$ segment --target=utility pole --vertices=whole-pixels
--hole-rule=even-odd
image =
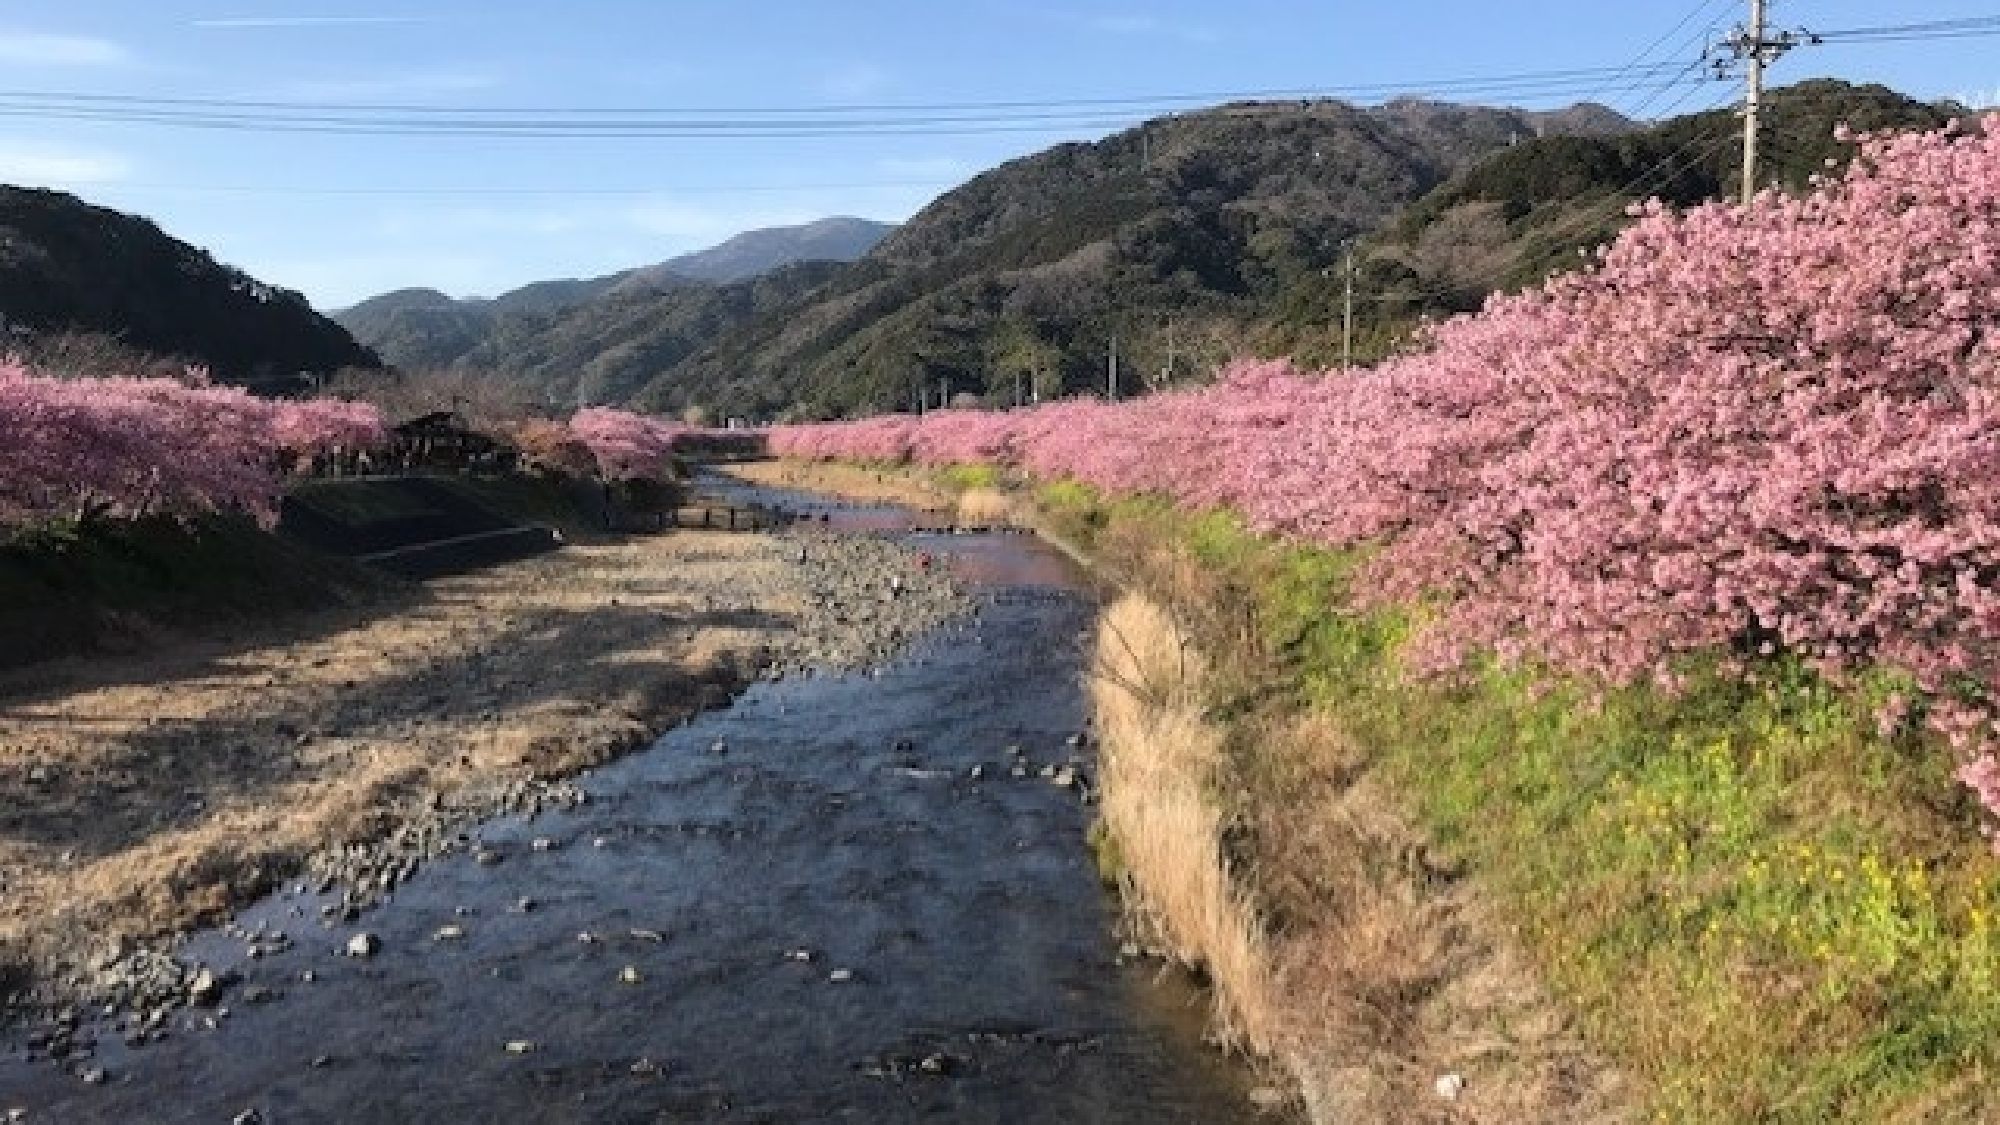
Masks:
[[[1757,167],[1765,62],[1766,0],[1751,0],[1751,14],[1746,36],[1748,53],[1743,170],[1742,201],[1746,205],[1752,202],[1757,190]]]
[[[1351,369],[1353,362],[1353,349],[1355,266],[1352,240],[1346,244],[1344,270],[1345,276],[1343,310],[1343,369]]]
[[[1749,22],[1736,36],[1723,44],[1738,60],[1746,63],[1746,93],[1744,118],[1742,202],[1747,206],[1757,195],[1761,121],[1763,107],[1765,68],[1799,45],[1819,45],[1821,38],[1809,32],[1784,31],[1774,36],[1768,30],[1768,0],[1750,0]],[[1718,69],[1726,68],[1726,61],[1718,64]]]

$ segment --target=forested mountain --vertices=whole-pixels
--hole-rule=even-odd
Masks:
[[[633,304],[655,298],[671,303],[686,288],[748,281],[791,264],[814,262],[851,262],[871,251],[894,226],[858,218],[836,217],[801,225],[748,231],[713,247],[658,263],[595,278],[561,279],[533,283],[489,299],[455,299],[434,289],[404,289],[376,296],[335,314],[335,318],[392,364],[408,370],[487,364],[501,339],[517,343],[545,333],[549,341],[529,350],[540,354],[560,348],[560,340],[600,340],[610,334],[585,325],[561,323],[563,315],[601,301],[604,306],[580,318],[587,322],[638,313],[641,321],[654,322]],[[492,369],[542,383],[525,360]],[[692,301],[703,306],[717,298],[696,294]],[[573,387],[556,388],[566,397]]]
[[[1242,104],[1159,119],[1095,143],[1066,144],[998,167],[943,195],[854,264],[789,270],[732,286],[620,284],[569,308],[468,332],[436,295],[404,295],[459,363],[514,382],[552,403],[619,401],[672,413],[694,405],[713,415],[817,417],[895,409],[970,393],[996,405],[1023,393],[1047,396],[1105,387],[1115,340],[1121,394],[1200,375],[1228,356],[1253,351],[1326,364],[1338,356],[1345,246],[1356,247],[1357,359],[1372,360],[1398,345],[1423,318],[1476,307],[1488,292],[1531,284],[1621,227],[1628,202],[1656,194],[1680,205],[1734,193],[1740,174],[1739,118],[1725,110],[1639,127],[1596,105],[1543,114],[1405,100],[1367,109],[1330,101]],[[1884,88],[1815,81],[1772,94],[1766,148],[1772,180],[1793,186],[1847,154],[1833,129],[1936,126],[1954,111],[1913,101]]]
[[[79,334],[104,337],[131,352],[173,357],[207,366],[218,380],[251,384],[262,390],[292,390],[309,383],[300,373],[327,374],[346,367],[379,368],[379,360],[337,324],[317,314],[299,294],[274,287],[215,261],[207,252],[168,236],[148,220],[86,203],[67,193],[0,186],[0,319],[19,347],[30,352],[50,337]]]
[[[1622,128],[1623,121],[1601,109],[1552,115],[1404,100],[1371,109],[1314,101],[1243,104],[1157,120],[1096,143],[1065,145],[1000,166],[936,200],[859,263],[798,303],[758,317],[649,381],[636,401],[659,410],[698,404],[723,413],[824,415],[887,409],[967,393],[1005,401],[1019,384],[1046,395],[1103,383],[1113,337],[1119,340],[1126,390],[1187,374],[1243,346],[1259,311],[1299,278],[1337,263],[1343,240],[1371,230],[1485,154],[1552,130]]]
[[[1656,196],[1679,207],[1737,195],[1741,184],[1741,117],[1728,109],[1671,119],[1651,128],[1613,135],[1544,137],[1493,154],[1418,201],[1359,249],[1356,353],[1364,359],[1380,356],[1420,318],[1476,309],[1492,290],[1516,290],[1578,263],[1580,253],[1603,243],[1627,222],[1626,208],[1636,200]],[[1859,131],[1937,128],[1963,110],[1917,102],[1886,88],[1816,80],[1772,93],[1767,111],[1763,148],[1764,181],[1797,190],[1812,176],[1845,163],[1853,148],[1834,139],[1841,123]],[[1306,276],[1287,291],[1259,330],[1258,350],[1324,363],[1336,358],[1343,278]]]

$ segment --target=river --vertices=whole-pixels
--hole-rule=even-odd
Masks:
[[[1203,996],[1178,974],[1120,958],[1115,905],[1099,882],[1086,844],[1092,759],[1080,673],[1096,601],[1072,564],[1031,535],[922,533],[910,513],[731,486],[732,496],[806,512],[823,534],[897,534],[962,576],[981,603],[975,618],[928,638],[895,663],[869,672],[767,681],[628,758],[577,779],[590,800],[576,808],[486,824],[475,847],[440,858],[355,923],[323,926],[316,895],[283,893],[241,914],[236,937],[217,931],[192,937],[183,954],[242,975],[217,1010],[180,1012],[167,1039],[133,1050],[107,1031],[83,1069],[102,1068],[99,1085],[15,1049],[0,1065],[0,1112],[21,1105],[35,1122],[268,1122],[1226,1122],[1249,1118],[1247,1073],[1199,1041]],[[250,958],[241,931],[284,932],[291,948]],[[361,930],[380,940],[372,957],[346,957],[345,946]]]

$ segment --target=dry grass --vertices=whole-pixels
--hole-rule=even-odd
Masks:
[[[915,473],[820,462],[786,460],[742,463],[727,466],[728,474],[758,484],[832,494],[859,501],[897,503],[927,510],[950,510],[955,500],[950,492],[932,484]]]
[[[1262,930],[1224,860],[1223,816],[1211,793],[1222,764],[1223,734],[1203,715],[1206,669],[1178,624],[1156,604],[1129,594],[1104,613],[1098,636],[1091,690],[1103,745],[1103,815],[1121,861],[1130,905],[1163,949],[1182,962],[1202,968],[1213,981],[1218,1032],[1223,1039],[1263,1054],[1271,1050],[1276,1022],[1268,989],[1271,977]]]
[[[978,527],[988,527],[1010,524],[1014,519],[1014,504],[1006,494],[996,488],[970,488],[958,497],[956,521],[962,525]]]
[[[799,606],[778,553],[763,536],[689,534],[582,548],[431,583],[424,599],[400,613],[329,622],[300,636],[281,632],[237,646],[193,642],[132,658],[45,665],[0,677],[0,962],[59,964],[124,940],[149,938],[216,918],[324,845],[379,836],[403,813],[427,807],[429,795],[512,777],[565,774],[639,742],[676,716],[719,701],[741,657],[785,644]]]
[[[1208,715],[1215,702],[1249,692],[1271,671],[1238,610],[1241,596],[1185,554],[1113,536],[1098,543],[1141,588],[1158,591],[1182,613],[1130,594],[1108,609],[1100,625],[1093,693],[1104,749],[1104,815],[1135,915],[1173,957],[1206,970],[1214,983],[1217,1027],[1223,1038],[1277,1061],[1293,1078],[1313,1120],[1340,1122],[1594,1122],[1620,1119],[1621,1079],[1582,1044],[1481,892],[1412,828],[1397,800],[1374,780],[1371,760],[1330,717],[1275,701],[1223,723]],[[1216,668],[1196,650],[1195,635],[1231,657],[1227,669]],[[1433,1084],[1448,1073],[1466,1080],[1459,1098],[1442,1099]]]

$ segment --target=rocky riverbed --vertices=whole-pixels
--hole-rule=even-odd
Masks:
[[[1095,603],[1060,556],[1022,535],[858,536],[830,521],[755,548],[791,578],[797,620],[820,622],[762,650],[749,670],[763,679],[733,703],[670,730],[645,751],[556,780],[507,781],[496,801],[516,812],[490,820],[449,802],[407,820],[382,843],[318,853],[326,864],[184,943],[174,964],[145,953],[103,970],[134,994],[121,1009],[64,1012],[0,1060],[0,1111],[59,1121],[717,1121],[1204,1122],[1237,1120],[1253,1112],[1246,1078],[1200,1043],[1204,998],[1176,977],[1131,960],[1084,841],[1096,774],[1079,673]]]
[[[43,1042],[62,1052],[83,1012],[111,1007],[132,1034],[151,1034],[179,1007],[200,1003],[214,983],[173,956],[173,936],[281,886],[315,892],[326,917],[348,921],[408,880],[431,857],[465,847],[471,830],[491,817],[575,806],[582,794],[565,777],[642,745],[695,711],[722,705],[745,684],[808,670],[874,668],[970,606],[944,569],[921,566],[916,552],[889,541],[803,532],[772,535],[690,533],[571,548],[557,555],[436,581],[391,613],[357,613],[270,638],[169,649],[141,659],[35,668],[0,681],[0,990],[12,1009],[54,1016]]]

